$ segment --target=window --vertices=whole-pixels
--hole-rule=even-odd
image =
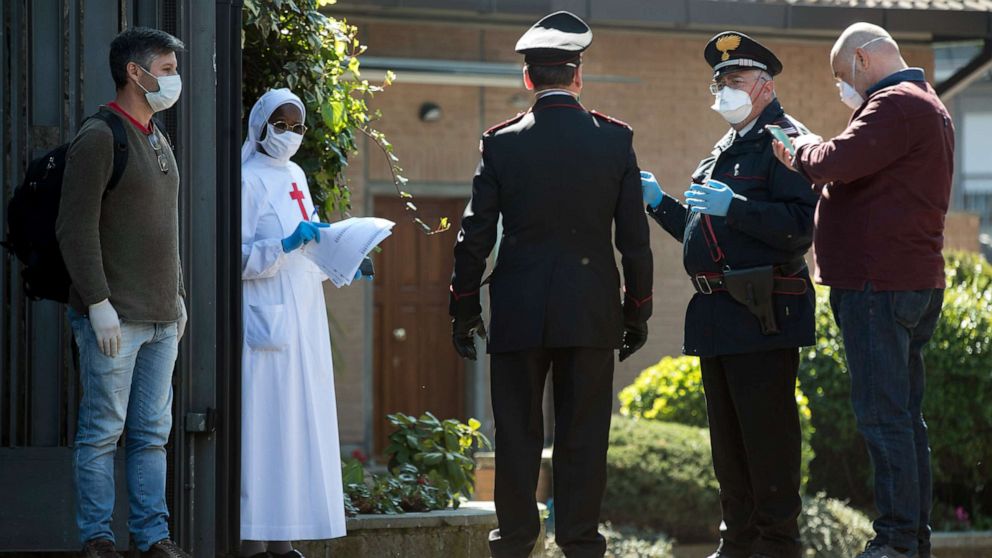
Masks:
[[[962,103],[962,110],[959,115],[958,146],[960,152],[958,160],[957,179],[957,186],[959,190],[956,209],[978,214],[982,220],[981,229],[984,234],[992,233],[992,107],[976,106],[972,103]]]

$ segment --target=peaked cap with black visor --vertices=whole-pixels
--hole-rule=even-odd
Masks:
[[[567,65],[576,68],[581,62],[581,54],[588,48],[592,41],[592,32],[588,25],[578,17],[568,11],[559,11],[546,16],[533,25],[517,42],[515,52],[525,55],[525,63],[530,66],[558,66]]]
[[[763,70],[773,77],[782,71],[782,64],[776,56],[768,49],[753,39],[742,33],[734,31],[724,31],[713,37],[707,44],[704,51],[704,56],[707,62],[714,70],[713,80],[727,73],[744,70]]]

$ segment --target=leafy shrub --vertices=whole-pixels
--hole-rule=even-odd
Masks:
[[[446,508],[448,504],[443,489],[433,485],[428,477],[419,473],[416,468],[409,464],[399,467],[395,474],[378,475],[371,473],[366,474],[361,462],[355,459],[345,460],[344,467],[343,480],[345,496],[345,507],[347,515],[366,514],[395,514],[407,512],[422,512]]]
[[[815,496],[804,498],[803,510],[800,517],[801,538],[805,547],[805,558],[834,558],[842,556],[854,556],[863,550],[867,541],[871,540],[874,534],[870,520],[866,515],[839,500],[828,498],[822,492]]]
[[[407,182],[392,145],[381,132],[371,126],[381,115],[368,109],[367,102],[392,83],[395,76],[388,70],[381,87],[361,78],[360,59],[367,47],[360,43],[358,28],[321,12],[320,7],[332,4],[337,0],[245,0],[242,37],[243,83],[242,94],[243,114],[248,115],[253,104],[267,89],[285,87],[294,91],[307,107],[306,122],[308,129],[298,153],[294,158],[308,176],[315,205],[326,222],[334,211],[345,215],[351,208],[351,193],[344,175],[349,156],[356,152],[358,132],[363,134],[382,150],[398,195],[416,226],[428,235],[443,232],[450,228],[450,221],[443,217],[434,229],[422,220],[411,194],[402,190]]]
[[[992,391],[992,267],[978,254],[948,252],[946,274],[948,281],[941,320],[925,354],[927,381],[924,414],[929,425],[936,500],[941,507],[954,510],[962,506],[973,518],[992,513],[992,490],[987,483],[992,474],[992,444],[987,443],[992,427],[992,408],[987,397]],[[850,401],[850,385],[840,333],[831,314],[827,289],[819,288],[817,312],[818,342],[816,347],[805,351],[800,370],[801,385],[809,397],[814,428],[813,447],[817,458],[812,462],[810,487],[864,506],[871,505],[871,467],[864,443],[856,428]]]
[[[365,514],[393,514],[444,509],[450,506],[458,509],[462,497],[469,497],[474,489],[474,462],[469,455],[473,448],[491,447],[488,439],[479,431],[480,423],[472,418],[467,425],[453,419],[441,421],[431,414],[427,413],[418,419],[404,414],[388,415],[389,420],[398,428],[390,436],[391,443],[386,452],[390,457],[388,473],[379,475],[367,472],[364,467],[365,456],[356,451],[351,458],[343,461],[343,481],[345,496],[345,510],[348,515]]]
[[[669,558],[673,557],[671,541],[663,534],[637,528],[621,526],[615,526],[608,522],[599,526],[599,531],[607,538],[607,549],[605,558]],[[549,533],[545,540],[545,557],[550,558],[564,558],[564,554],[555,543],[553,533]]]
[[[348,76],[359,77],[359,58],[366,50],[358,41],[358,30],[344,21],[323,15],[318,9],[334,0],[298,0],[273,2],[246,0],[244,5],[243,42],[244,81],[242,101],[246,117],[255,101],[269,88],[287,87],[299,95],[307,108],[306,123],[309,129],[295,161],[301,165],[310,180],[311,190],[322,216],[350,208],[350,194],[343,176],[348,156],[356,150],[356,132],[366,130],[372,117],[366,101],[382,88]]]
[[[813,426],[816,432],[811,441],[815,457],[810,466],[810,481],[808,487],[809,491],[823,491],[832,496],[848,499],[860,507],[871,506],[872,494],[869,478],[870,463],[864,444],[856,428],[850,401],[850,381],[847,371],[841,335],[832,315],[829,302],[829,289],[816,287],[816,320],[817,346],[803,349],[799,372],[800,384],[809,398]]]
[[[942,317],[926,354],[927,383],[924,413],[930,428],[934,477],[939,487],[949,492],[960,491],[959,500],[945,502],[950,505],[962,504],[975,515],[992,513],[992,487],[986,486],[992,475],[992,348],[992,266],[977,254],[952,254],[948,261],[948,281],[955,281],[945,293]],[[972,491],[972,502],[966,502],[966,491]],[[979,491],[984,491],[984,500],[980,501]]]
[[[655,421],[647,421],[615,416],[611,429],[611,442],[608,458],[608,483],[603,505],[603,516],[615,525],[625,525],[619,532],[628,534],[627,528],[639,527],[641,535],[634,538],[654,540],[643,533],[662,532],[681,542],[716,542],[719,538],[718,527],[721,519],[718,486],[713,473],[709,441],[706,429]],[[827,498],[823,493],[804,498],[804,506],[799,521],[807,558],[833,558],[858,554],[873,535],[870,520],[863,514],[838,500]]]
[[[950,506],[939,501],[934,504],[931,514],[931,525],[935,531],[992,531],[992,515],[984,514],[973,516],[962,506]]]
[[[706,404],[698,357],[665,357],[655,365],[642,371],[632,384],[623,389],[618,396],[621,403],[620,414],[642,419],[664,421],[700,427],[707,426]],[[797,386],[796,397],[802,434],[802,478],[804,487],[809,477],[809,467],[814,455],[811,441],[814,430],[807,398]]]
[[[621,405],[620,411],[622,415],[702,427],[708,424],[698,357],[665,357],[655,365],[643,370],[631,385],[624,388],[618,395]]]
[[[662,532],[682,541],[712,541],[717,539],[720,514],[718,486],[713,472],[708,435],[704,428],[614,416],[611,427],[610,444],[607,461],[608,479],[603,505],[602,517],[616,524],[636,526]]]
[[[442,491],[442,497],[455,508],[459,507],[461,497],[470,497],[474,491],[475,479],[475,463],[470,454],[473,448],[483,449],[492,447],[489,441],[479,430],[481,423],[472,418],[467,425],[454,419],[440,420],[428,412],[418,419],[401,413],[388,415],[388,419],[397,429],[389,435],[390,444],[384,452],[390,456],[389,469],[398,475],[403,466],[409,465]]]

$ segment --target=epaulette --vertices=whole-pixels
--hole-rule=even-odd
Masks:
[[[794,137],[801,135],[801,131],[793,120],[787,116],[783,116],[772,123],[777,126],[779,126],[789,137]]]
[[[498,131],[517,122],[524,116],[528,113],[526,112],[520,112],[515,116],[491,127],[483,133],[483,136],[489,136]]]
[[[589,110],[590,114],[600,119],[626,128],[632,131],[634,129],[628,124],[620,120],[604,114],[599,112],[595,110]]]

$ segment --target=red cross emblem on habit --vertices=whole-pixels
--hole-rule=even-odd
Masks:
[[[290,197],[298,202],[301,213],[305,221],[309,221],[309,217],[305,208],[303,201],[305,198],[304,193],[298,189],[298,186],[296,182],[292,183],[293,189],[290,193]]]

